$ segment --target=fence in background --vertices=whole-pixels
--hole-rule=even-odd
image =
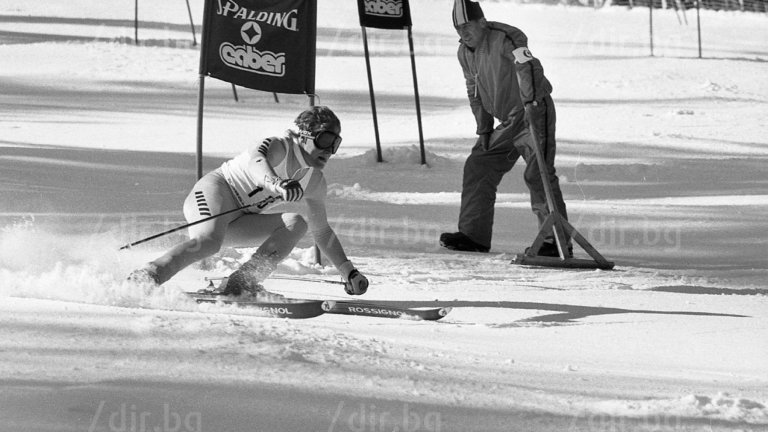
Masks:
[[[720,46],[708,52],[706,44],[702,39],[703,26],[701,12],[705,10],[768,15],[768,0],[544,0],[532,1],[544,4],[563,4],[576,7],[583,6],[598,9],[609,7],[623,7],[631,9],[643,8],[648,10],[648,30],[649,56],[665,55],[706,57],[723,57],[721,53],[724,47]],[[685,47],[685,40],[696,40],[694,49]],[[668,46],[672,45],[672,49],[658,51],[659,41]],[[674,21],[678,25],[677,29],[670,27]]]

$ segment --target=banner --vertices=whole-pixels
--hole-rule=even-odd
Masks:
[[[315,84],[316,30],[317,0],[206,0],[202,42],[200,73],[247,88],[278,93],[314,94]]]
[[[408,0],[358,0],[358,5],[360,24],[363,27],[367,27],[385,29],[404,29],[412,25],[409,5]]]

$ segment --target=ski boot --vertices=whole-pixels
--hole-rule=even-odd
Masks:
[[[151,290],[160,286],[160,282],[156,266],[148,264],[143,267],[135,270],[127,276],[126,281],[144,288],[146,292],[151,292]]]
[[[490,248],[475,242],[467,236],[460,232],[454,233],[442,233],[439,240],[441,246],[451,250],[473,252],[480,252],[485,253],[489,252]]]
[[[242,300],[246,300],[271,303],[280,303],[285,302],[286,298],[280,294],[268,291],[252,277],[248,277],[242,270],[237,270],[229,276],[224,278],[219,286],[214,292],[219,295],[237,297]]]
[[[559,257],[560,257],[558,249],[556,244],[547,242],[544,242],[536,255],[533,254],[531,248],[529,247],[525,249],[525,255],[532,256]],[[573,245],[568,245],[566,249],[566,254],[565,258],[573,258]]]

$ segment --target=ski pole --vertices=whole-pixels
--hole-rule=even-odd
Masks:
[[[269,275],[267,279],[282,280],[289,280],[309,282],[318,283],[322,283],[342,285],[346,285],[347,283],[342,281],[327,279],[320,279],[316,278],[295,276],[283,275]],[[206,281],[216,281],[221,280],[225,278],[225,276],[207,276],[203,279]]]
[[[201,223],[206,222],[219,217],[235,212],[243,210],[256,204],[248,204],[237,208],[214,215],[200,220],[176,227],[171,229],[151,236],[125,245],[119,248],[119,250],[123,250],[169,234]]]
[[[307,277],[290,276],[278,275],[270,275],[268,279],[274,279],[291,280],[311,282],[320,283],[334,284],[341,285],[346,285],[347,283],[342,281],[327,279],[319,279]]]
[[[240,211],[253,206],[258,203],[252,203],[227,211],[187,224],[165,231],[135,242],[120,247],[119,250],[123,250],[143,243],[166,235],[219,217],[228,214],[238,211]],[[299,167],[289,179],[296,180],[300,172],[302,175],[298,179],[302,178],[310,168],[306,167]]]

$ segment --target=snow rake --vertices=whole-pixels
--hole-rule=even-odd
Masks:
[[[511,264],[565,268],[598,269],[608,270],[614,268],[614,263],[604,258],[559,212],[552,197],[552,187],[547,175],[545,162],[538,138],[531,127],[530,133],[548,205],[549,214],[542,225],[537,236],[532,245],[524,254],[518,254],[512,259]],[[547,232],[551,229],[553,230],[559,257],[540,256],[537,255],[543,245]],[[580,259],[571,257],[567,249],[566,234],[582,247],[592,259]]]

